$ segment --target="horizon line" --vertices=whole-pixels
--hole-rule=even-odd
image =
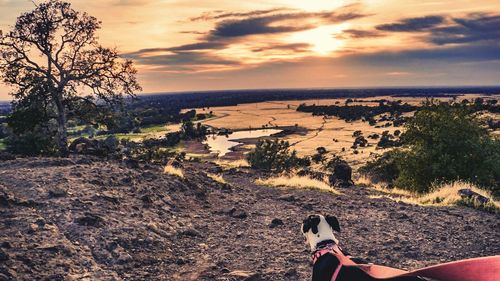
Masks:
[[[281,88],[236,88],[224,89],[202,90],[187,90],[156,92],[150,92],[138,93],[137,96],[146,95],[158,95],[181,94],[211,93],[218,92],[234,92],[257,91],[266,91],[287,90],[291,91],[308,90],[366,90],[389,89],[437,89],[441,88],[446,89],[457,89],[464,88],[462,89],[481,88],[500,88],[500,84],[498,85],[463,85],[453,86],[447,85],[419,86],[374,86],[358,87],[354,86],[338,87],[303,87]],[[0,102],[10,102],[14,99],[6,99],[0,98]]]

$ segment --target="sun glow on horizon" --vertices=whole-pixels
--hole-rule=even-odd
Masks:
[[[341,48],[345,45],[343,40],[336,38],[335,35],[339,34],[350,26],[347,22],[342,24],[323,26],[309,30],[304,31],[295,33],[290,37],[290,42],[294,43],[301,42],[305,42],[311,44],[311,51],[312,51],[319,55],[327,55]]]

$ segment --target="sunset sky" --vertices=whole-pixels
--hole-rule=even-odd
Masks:
[[[381,0],[352,1],[330,0],[262,0],[246,1],[224,0],[72,0],[74,8],[95,16],[103,22],[100,38],[103,45],[110,47],[116,46],[124,56],[135,60],[139,71],[140,81],[146,93],[180,91],[226,89],[271,88],[405,86],[468,85],[500,85],[500,1]],[[34,9],[30,0],[0,0],[0,29],[9,30],[20,13]],[[7,99],[8,88],[0,84],[0,99]]]

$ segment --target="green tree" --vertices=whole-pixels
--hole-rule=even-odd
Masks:
[[[402,152],[397,154],[396,162],[399,169],[399,175],[394,183],[398,186],[420,192],[428,192],[432,184],[457,180],[469,181],[498,192],[500,181],[500,141],[492,137],[480,123],[475,116],[470,114],[466,108],[459,105],[437,104],[431,101],[425,104],[423,109],[417,112],[414,117],[406,126],[406,131],[402,136],[402,141],[406,147]]]
[[[50,119],[55,121],[57,125],[56,137],[59,153],[64,156],[68,154],[67,121],[68,113],[76,102],[82,102],[92,107],[97,111],[101,111],[103,103],[110,106],[122,103],[124,95],[133,96],[134,92],[141,89],[135,77],[137,72],[133,65],[132,61],[120,59],[118,52],[114,49],[102,47],[98,42],[96,33],[101,27],[101,22],[94,17],[74,10],[69,3],[57,0],[51,0],[38,5],[33,11],[25,13],[18,17],[14,29],[4,34],[0,32],[0,78],[8,85],[12,86],[16,89],[12,94],[15,101],[20,101],[24,104],[30,101],[37,103],[37,107],[42,111],[51,112]],[[21,107],[14,106],[14,112]]]
[[[290,144],[286,141],[275,139],[277,140],[261,140],[256,144],[256,148],[247,155],[247,159],[252,168],[270,171],[274,171],[279,172],[289,170],[302,164],[303,161],[298,157],[295,150],[290,151]]]

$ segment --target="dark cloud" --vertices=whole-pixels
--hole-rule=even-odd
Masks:
[[[207,32],[195,31],[182,31],[178,33],[185,34],[190,34],[201,35],[205,35],[206,33]]]
[[[188,66],[197,65],[237,65],[241,63],[233,60],[224,59],[214,55],[204,52],[187,52],[179,52],[168,54],[154,54],[146,56],[142,54],[144,53],[136,52],[132,54],[128,54],[127,57],[136,60],[140,64],[146,65],[161,66],[180,66],[184,65]]]
[[[185,51],[195,51],[210,50],[223,49],[228,43],[216,42],[198,42],[200,43],[187,44],[173,47],[165,48],[151,48],[143,49],[130,53],[129,53],[124,56],[130,57],[143,56],[147,54],[152,54],[162,52],[170,52],[179,53]]]
[[[274,15],[275,16],[249,18],[240,20],[228,20],[219,23],[211,33],[213,36],[220,37],[237,37],[250,35],[280,33],[305,30],[313,28],[314,26],[310,24],[298,24],[278,25],[274,25],[274,23],[292,18],[287,15]]]
[[[454,24],[448,26],[433,28],[430,41],[438,45],[481,42],[482,41],[489,41],[497,43],[500,43],[500,15],[476,14],[471,14],[466,18],[454,18],[453,20]]]
[[[294,44],[290,44],[272,45],[268,46],[254,49],[251,51],[256,52],[261,52],[271,50],[278,50],[292,52],[307,52],[312,46],[311,44],[305,43],[292,43]]]
[[[392,52],[388,51],[369,54],[355,54],[343,57],[347,60],[353,62],[358,62],[362,64],[382,65],[389,64],[403,65],[417,63],[421,61],[429,61],[453,63],[474,62],[496,61],[500,59],[500,44],[483,44],[481,45],[461,45],[450,47],[437,47],[425,49],[405,50],[406,51]]]
[[[437,16],[433,15],[434,16],[429,16],[403,19],[396,23],[377,25],[376,30],[395,32],[415,32],[426,31],[438,25],[442,24],[445,20],[445,18],[441,16]]]
[[[206,12],[201,15],[201,16],[190,18],[190,21],[201,21],[216,20],[229,18],[240,17],[247,17],[260,16],[276,12],[284,11],[288,11],[291,9],[281,8],[272,8],[274,9],[261,10],[257,10],[246,12],[232,12],[218,11]]]
[[[291,13],[283,13],[264,16],[243,18],[244,19],[237,19],[225,20],[217,23],[215,29],[211,31],[211,35],[217,37],[237,37],[260,34],[267,34],[291,32],[305,30],[314,28],[321,24],[336,23],[363,17],[367,16],[365,15],[354,12],[342,13],[338,14],[334,12],[319,12],[315,13],[301,12],[295,12]],[[318,22],[313,23],[314,19]]]
[[[383,33],[375,30],[368,30],[352,29],[348,29],[343,31],[344,34],[348,35],[348,37],[353,38],[367,38],[380,37],[384,36]]]
[[[167,48],[168,51],[186,51],[201,50],[205,50],[222,49],[227,46],[227,43],[217,42],[200,42],[198,43],[188,44],[174,47],[170,48]]]

